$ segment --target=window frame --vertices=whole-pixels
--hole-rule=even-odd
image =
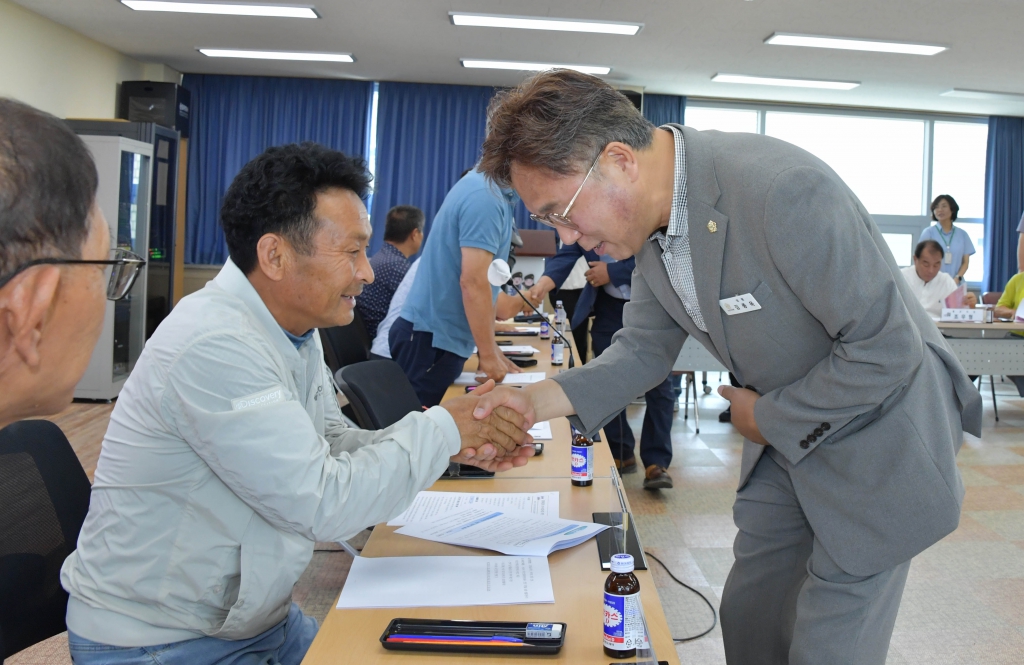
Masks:
[[[712,108],[732,110],[753,110],[758,112],[757,134],[765,135],[767,112],[803,113],[821,115],[853,116],[924,121],[924,132],[921,215],[888,215],[871,213],[881,233],[912,233],[915,239],[914,246],[922,231],[933,223],[929,207],[934,196],[941,192],[933,194],[934,142],[934,122],[988,124],[988,116],[890,109],[871,109],[837,106],[748,101],[706,97],[687,97],[687,108]],[[985,218],[959,218],[958,223],[982,223],[986,240],[990,237],[990,226]],[[982,289],[982,282],[966,282],[972,289]]]

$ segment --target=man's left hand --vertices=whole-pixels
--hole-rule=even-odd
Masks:
[[[730,402],[731,422],[744,437],[755,443],[763,445],[769,445],[759,430],[756,421],[754,413],[754,406],[759,397],[758,393],[748,389],[729,386],[719,386],[718,391],[720,395]]]
[[[588,283],[595,287],[600,287],[610,282],[610,278],[608,272],[608,264],[601,261],[593,261],[589,263],[590,269],[583,274]]]

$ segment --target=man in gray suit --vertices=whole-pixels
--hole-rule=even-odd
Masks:
[[[616,91],[598,79],[562,69],[539,74],[494,101],[481,169],[499,183],[511,183],[535,219],[557,229],[563,241],[621,258],[636,254],[631,300],[612,346],[593,362],[522,390],[500,389],[484,397],[477,415],[500,403],[515,407],[532,421],[567,415],[583,432],[594,433],[635,396],[658,384],[688,336],[695,336],[747,388],[720,387],[720,393],[731,402],[732,422],[746,438],[734,518],[739,531],[734,544],[735,562],[723,592],[721,615],[727,660],[733,665],[767,664],[883,663],[912,557],[957,528],[964,489],[954,461],[965,430],[980,435],[981,398],[938,331],[910,291],[867,210],[824,162],[787,143],[758,135],[699,132],[675,124],[655,129]]]

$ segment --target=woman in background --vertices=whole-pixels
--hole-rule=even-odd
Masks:
[[[944,193],[935,198],[931,205],[932,219],[938,223],[926,228],[922,233],[918,241],[934,240],[942,246],[944,253],[941,271],[952,276],[957,284],[961,283],[968,269],[970,256],[974,254],[976,250],[968,234],[961,228],[954,227],[953,223],[957,218],[959,207],[954,198]]]

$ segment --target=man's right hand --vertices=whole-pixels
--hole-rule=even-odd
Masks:
[[[529,300],[537,307],[542,302],[549,292],[557,287],[550,277],[543,275],[537,282],[526,294]]]
[[[534,452],[526,418],[511,408],[500,406],[488,410],[488,415],[482,418],[475,417],[474,412],[483,395],[494,389],[494,383],[488,382],[475,390],[472,394],[448,400],[441,405],[451,414],[459,430],[461,441],[461,449],[458,455],[451,457],[452,461],[474,465],[492,471],[502,471],[525,465]]]
[[[504,354],[498,351],[496,345],[488,354],[478,349],[478,372],[486,374],[486,380],[492,380],[496,383],[500,383],[509,372],[518,372],[518,368],[513,365],[505,358]]]

